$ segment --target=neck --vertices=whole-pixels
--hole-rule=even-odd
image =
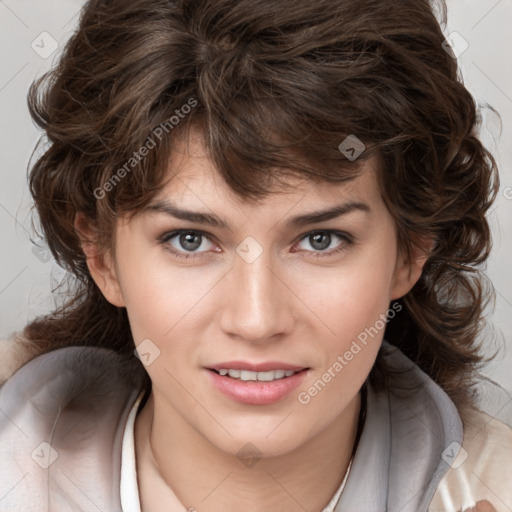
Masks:
[[[227,453],[215,446],[170,411],[151,395],[135,422],[135,442],[140,495],[142,511],[177,510],[199,510],[203,512],[216,512],[239,509],[249,511],[271,510],[278,512],[288,512],[300,510],[322,510],[328,503],[342,482],[350,462],[356,437],[361,403],[359,393],[338,418],[333,421],[328,427],[293,450],[282,455],[273,457],[263,457],[255,462],[247,456],[245,464],[237,454]]]

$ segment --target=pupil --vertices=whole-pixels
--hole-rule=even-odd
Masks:
[[[322,232],[324,233],[319,233],[315,234],[310,237],[312,241],[311,242],[312,246],[316,249],[321,250],[325,249],[329,246],[330,242],[330,234],[328,233]],[[324,243],[320,243],[318,242],[322,240],[323,237]]]
[[[200,235],[191,233],[185,233],[180,236],[180,242],[182,246],[183,247],[187,250],[196,250],[201,244],[200,239]],[[196,242],[194,244],[194,240],[195,238]]]

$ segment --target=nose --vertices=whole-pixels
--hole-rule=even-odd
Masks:
[[[249,262],[237,256],[233,267],[226,277],[222,292],[225,298],[222,302],[221,327],[227,335],[243,340],[254,342],[274,341],[279,337],[291,331],[294,320],[293,310],[294,295],[283,278],[279,274],[277,266],[272,262],[267,250],[263,252],[255,261]]]

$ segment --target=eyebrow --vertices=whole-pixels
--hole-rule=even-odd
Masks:
[[[192,211],[180,208],[165,200],[149,205],[143,209],[142,213],[161,213],[179,219],[201,224],[207,224],[219,228],[232,230],[227,221],[214,214]],[[299,227],[307,225],[331,220],[355,211],[362,211],[367,213],[371,213],[371,208],[367,203],[353,201],[353,202],[344,203],[330,208],[296,216],[289,219],[286,224],[287,227]]]

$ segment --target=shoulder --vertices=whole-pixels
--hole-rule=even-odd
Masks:
[[[35,357],[16,371],[0,386],[0,493],[5,510],[45,511],[54,510],[91,510],[91,501],[103,510],[120,510],[116,490],[119,486],[119,476],[121,456],[121,439],[130,409],[147,382],[145,370],[137,358],[123,356],[104,348],[72,346],[55,350]],[[67,500],[65,508],[55,506],[63,497]]]
[[[67,413],[77,418],[96,409],[100,410],[105,407],[117,408],[127,397],[139,392],[146,382],[147,376],[138,358],[121,355],[109,349],[89,346],[69,346],[44,353],[23,363],[0,385],[0,409],[5,416],[24,418],[29,424],[32,420],[42,431],[50,425],[55,429],[55,422],[64,420]],[[0,416],[0,434],[4,434],[12,425],[4,422]],[[18,364],[18,359],[14,364],[15,369]],[[44,425],[43,418],[49,425]]]
[[[508,512],[512,509],[512,427],[481,411],[467,408],[461,414],[464,426],[463,442],[458,455],[452,463],[450,468],[439,485],[428,512],[457,512],[474,507],[477,502],[489,502],[493,508],[481,509]]]
[[[5,351],[12,356],[10,363],[6,364],[3,369],[8,378],[0,386],[0,404],[7,406],[7,402],[11,403],[13,397],[22,396],[30,399],[33,404],[43,401],[43,396],[52,399],[62,407],[62,403],[79,397],[83,402],[87,398],[104,397],[124,386],[139,388],[143,384],[145,373],[138,359],[119,354],[110,349],[88,346],[70,346],[50,351],[32,358],[29,348],[24,353],[20,354],[20,346]]]

